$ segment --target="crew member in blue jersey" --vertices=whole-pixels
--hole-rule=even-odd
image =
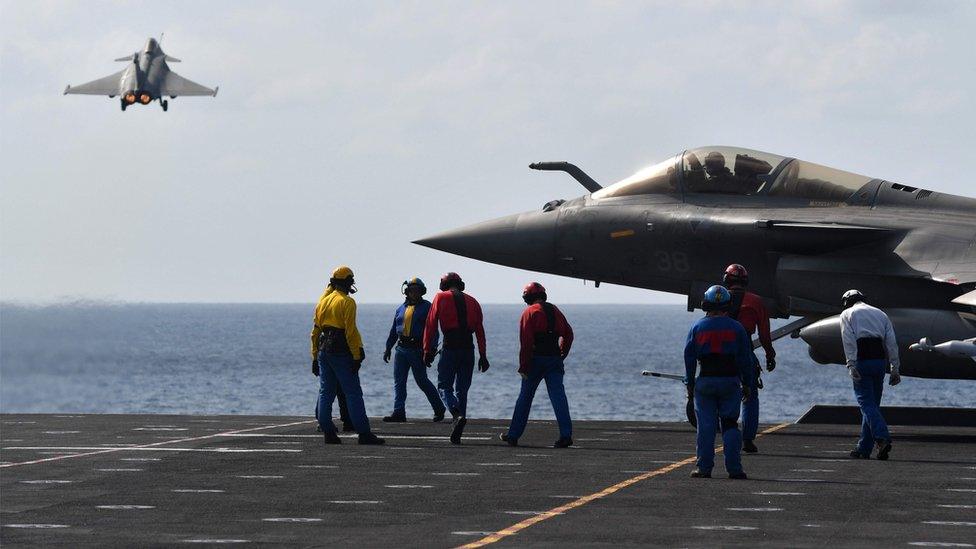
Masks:
[[[728,317],[732,294],[724,287],[716,285],[706,291],[700,306],[707,315],[695,323],[689,331],[684,353],[686,370],[685,381],[689,396],[693,395],[697,420],[697,467],[690,475],[695,478],[710,478],[714,463],[714,441],[717,430],[722,432],[726,469],[730,479],[747,479],[741,463],[742,437],[738,427],[740,403],[755,390],[751,341],[740,323]],[[700,372],[696,379],[696,369],[700,364]]]
[[[407,392],[406,387],[408,374],[412,371],[414,379],[427,398],[434,412],[433,422],[443,421],[446,410],[433,383],[429,380],[423,360],[423,336],[428,313],[432,304],[422,297],[428,291],[422,279],[416,277],[405,281],[400,288],[406,299],[396,310],[383,357],[384,362],[389,363],[392,355],[394,371],[394,404],[392,414],[383,418],[384,422],[406,422],[405,404]],[[433,346],[437,346],[437,336],[435,335]]]
[[[898,346],[890,319],[884,312],[866,303],[864,295],[856,289],[851,289],[842,296],[843,311],[840,316],[842,342],[850,375],[853,381],[854,390],[862,415],[861,435],[857,447],[849,454],[856,459],[868,459],[874,447],[878,448],[877,459],[887,460],[891,449],[891,437],[880,409],[886,367],[890,364],[890,385],[897,385],[900,381]]]

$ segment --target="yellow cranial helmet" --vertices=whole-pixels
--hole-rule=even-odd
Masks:
[[[354,274],[351,268],[345,265],[341,265],[332,271],[331,278],[335,279],[340,280],[351,278],[355,275]]]

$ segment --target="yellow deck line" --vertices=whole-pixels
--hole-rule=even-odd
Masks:
[[[608,487],[598,492],[581,497],[567,503],[526,519],[473,542],[459,546],[460,549],[468,549],[479,548],[499,541],[543,521],[560,515],[568,511],[582,506],[592,501],[603,498],[641,481],[668,473],[676,469],[696,462],[696,456],[692,456],[651,471],[643,473]],[[783,423],[768,428],[759,433],[757,437],[777,431],[787,427],[790,423]],[[720,453],[722,449],[716,449],[716,453]]]

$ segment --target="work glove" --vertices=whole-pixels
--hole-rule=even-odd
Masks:
[[[383,356],[383,360],[385,363],[389,363],[391,358],[391,351],[392,350],[388,349],[384,352]]]
[[[478,367],[479,371],[483,373],[487,371],[490,366],[489,362],[485,356],[480,356],[478,363]]]
[[[354,373],[358,373],[362,366],[366,356],[365,353],[364,348],[361,347],[359,350],[361,359],[354,360],[354,365],[352,369]]]
[[[853,381],[857,382],[861,380],[861,376],[854,362],[847,362],[847,366],[850,376]]]
[[[889,380],[889,385],[894,386],[899,384],[901,380],[899,369],[897,366],[891,368]]]
[[[740,399],[744,402],[747,401],[750,397],[752,392],[751,388],[748,386],[743,386],[742,389],[742,399]]]
[[[767,356],[766,361],[766,368],[767,372],[771,372],[775,369],[776,365],[775,357],[769,356]]]
[[[561,360],[565,360],[568,356],[569,352],[568,351],[566,352],[561,352],[560,355]]]
[[[425,353],[423,359],[424,364],[429,368],[431,367],[434,361],[436,356],[436,352],[430,351]]]
[[[317,359],[313,359],[312,362],[312,371],[313,375],[317,377],[320,375],[319,364]]]

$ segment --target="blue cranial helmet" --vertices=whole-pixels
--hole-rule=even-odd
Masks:
[[[701,308],[706,312],[719,311],[728,310],[731,302],[731,295],[725,287],[718,285],[713,285],[705,292],[701,303]]]
[[[421,295],[426,294],[427,288],[423,281],[418,277],[414,277],[404,281],[401,287],[402,294],[406,294],[407,290],[412,287],[416,287],[420,289]]]

